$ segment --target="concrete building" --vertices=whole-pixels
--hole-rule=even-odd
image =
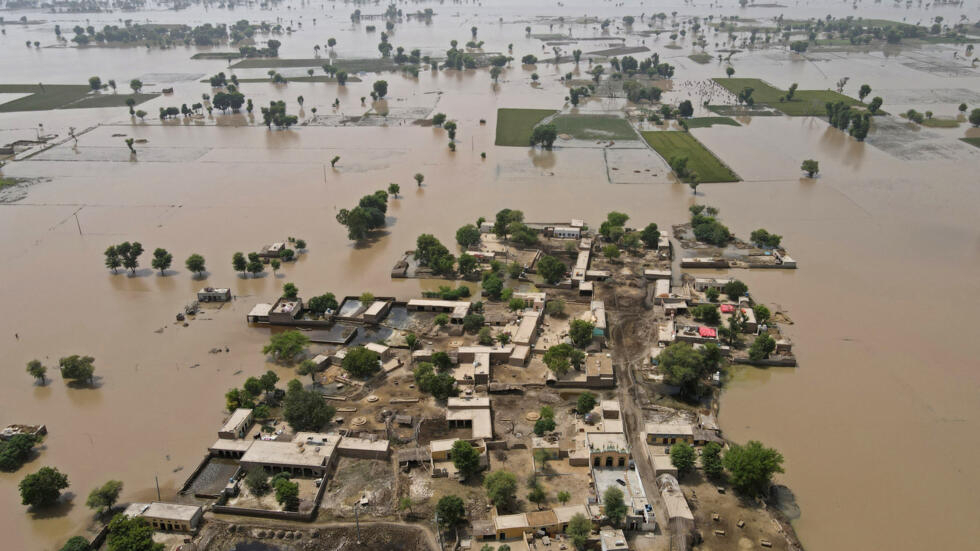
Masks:
[[[703,292],[710,288],[715,288],[721,291],[724,286],[734,280],[734,278],[728,277],[713,277],[709,278],[695,278],[694,284],[694,288],[696,291]]]
[[[512,342],[516,345],[532,346],[537,337],[537,330],[542,320],[543,315],[539,312],[535,311],[525,311],[521,319],[517,330],[512,338]]]
[[[559,226],[554,228],[553,229],[552,234],[555,238],[566,239],[576,239],[580,238],[581,234],[581,230],[580,228],[564,226]]]
[[[685,539],[694,526],[694,517],[675,477],[669,474],[658,475],[656,481],[665,505],[667,513],[667,519],[674,537],[681,536]]]
[[[472,439],[484,439],[488,440],[493,438],[492,418],[490,404],[490,398],[486,396],[448,398],[446,419],[450,428],[472,428]]]
[[[669,474],[677,477],[677,468],[673,465],[669,455],[652,455],[652,463],[654,468],[655,476],[658,476],[662,474]]]
[[[622,530],[616,529],[604,528],[599,532],[600,546],[601,551],[628,551],[629,549],[626,538]]]
[[[587,355],[585,361],[586,371],[585,385],[592,388],[611,388],[615,386],[615,373],[610,354],[595,354]]]
[[[260,303],[254,306],[247,315],[246,319],[248,323],[269,323],[270,320],[269,315],[272,308],[272,304]]]
[[[224,288],[204,287],[197,294],[198,301],[203,302],[225,302],[230,301],[232,297],[230,289]]]
[[[461,301],[454,301],[430,299],[412,299],[407,304],[407,310],[412,311],[428,311],[433,312],[446,313],[450,315],[450,322],[454,324],[462,324],[465,317],[469,312],[471,306],[471,302]]]
[[[621,407],[618,400],[612,399],[614,400],[602,400],[600,403],[600,409],[604,420],[613,419],[620,419]]]
[[[280,257],[281,251],[285,250],[286,244],[282,242],[278,242],[263,246],[257,255],[265,261]]]
[[[388,315],[393,301],[376,300],[364,311],[362,318],[365,322],[375,324],[379,323]]]
[[[241,458],[240,463],[246,469],[260,467],[272,473],[287,472],[299,476],[323,476],[333,467],[337,459],[336,449],[341,439],[340,435],[320,433],[308,433],[302,432],[297,434],[292,442],[286,442],[255,440]]]
[[[663,279],[670,280],[672,276],[672,272],[669,268],[665,269],[657,269],[649,268],[644,270],[644,277],[649,280],[659,280]]]
[[[281,296],[273,305],[268,314],[268,321],[271,323],[289,323],[296,319],[301,313],[303,309],[303,304],[302,299],[298,298],[294,299],[288,299]]]
[[[514,298],[518,298],[524,300],[524,309],[532,309],[539,312],[543,310],[546,302],[546,293],[542,292],[516,292],[511,296]]]
[[[390,346],[372,342],[364,344],[364,348],[377,353],[379,355],[381,362],[385,362],[389,360],[393,357],[394,353]]]
[[[167,531],[192,532],[196,530],[203,514],[202,508],[198,506],[158,502],[149,503],[132,503],[125,510],[123,514],[130,517],[141,517],[147,520],[154,530]]]
[[[683,441],[689,444],[694,444],[694,434],[692,425],[689,423],[646,423],[644,431],[646,435],[647,444],[655,444],[668,445]]]
[[[337,446],[337,453],[343,457],[349,457],[363,459],[387,459],[390,454],[390,444],[388,440],[382,439],[372,439],[347,436],[343,436]]]
[[[238,408],[230,416],[218,433],[219,439],[241,439],[246,435],[254,420],[252,409]]]
[[[607,336],[607,319],[604,301],[598,300],[590,301],[590,306],[591,322],[594,326],[593,334],[594,338],[603,339]]]
[[[630,457],[630,453],[626,437],[622,432],[616,433],[586,433],[586,442],[590,456],[590,463],[595,467],[627,467]]]

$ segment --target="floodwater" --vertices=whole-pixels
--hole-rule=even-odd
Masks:
[[[90,489],[112,477],[124,481],[123,501],[155,499],[155,476],[165,499],[173,495],[199,461],[223,420],[224,391],[271,367],[286,379],[291,371],[265,362],[260,352],[269,330],[245,326],[245,315],[255,303],[273,300],[286,280],[296,284],[304,298],[324,293],[411,297],[439,282],[389,279],[390,268],[423,231],[452,244],[455,228],[506,207],[523,209],[530,221],[584,218],[595,226],[611,209],[628,213],[637,227],[654,220],[663,228],[684,221],[693,198],[687,186],[660,182],[610,185],[603,150],[576,147],[545,152],[492,146],[497,107],[558,108],[566,91],[556,78],[575,67],[538,64],[542,85],[530,87],[530,69],[514,66],[492,88],[486,71],[424,73],[416,80],[389,73],[388,126],[341,128],[310,126],[279,132],[252,125],[244,114],[195,123],[153,121],[157,107],[196,102],[207,87],[195,81],[227,67],[222,61],[188,61],[195,50],[25,48],[25,39],[53,45],[53,25],[118,23],[118,18],[192,23],[283,18],[304,21],[303,29],[282,37],[281,57],[311,57],[313,44],[336,36],[338,57],[376,56],[377,37],[348,21],[352,4],[291,4],[269,11],[245,8],[102,14],[26,14],[43,25],[7,25],[0,65],[7,83],[82,83],[94,74],[123,83],[141,75],[152,91],[173,84],[176,94],[144,104],[148,122],[132,125],[124,108],[0,114],[0,141],[33,137],[39,123],[52,133],[104,123],[78,140],[3,168],[6,176],[43,178],[19,201],[0,206],[1,288],[0,342],[6,355],[0,373],[0,422],[45,423],[50,431],[39,457],[16,473],[0,474],[0,527],[10,549],[49,550],[90,527],[92,516],[83,504]],[[815,118],[760,117],[693,132],[746,181],[700,187],[697,200],[720,208],[725,222],[741,237],[761,226],[782,235],[800,270],[739,272],[759,300],[788,311],[800,369],[741,370],[723,397],[720,421],[730,439],[759,439],[784,453],[787,473],[778,479],[794,491],[803,515],[794,524],[811,550],[971,548],[979,536],[980,477],[972,461],[980,451],[980,377],[972,339],[980,283],[979,154],[956,141],[967,129],[929,129],[945,154],[921,159],[854,141]],[[911,107],[953,117],[961,90],[980,90],[980,74],[969,68],[928,69],[952,63],[953,46],[814,55],[808,62],[773,49],[735,55],[736,76],[758,76],[780,87],[831,88],[841,76],[852,77],[846,93],[867,81],[893,114]],[[431,7],[438,13],[430,26],[415,20],[398,25],[391,42],[435,55],[477,25],[486,51],[550,54],[522,31],[550,32],[537,17],[595,13],[594,2],[568,1],[563,7],[506,0],[492,6],[407,4],[406,11]],[[608,17],[677,10],[679,15],[739,14],[745,17],[852,15],[921,21],[936,15],[955,22],[963,9],[913,9],[810,2],[784,9],[637,4],[601,5]],[[332,83],[244,84],[241,90],[259,105],[282,98],[296,114],[296,95],[305,96],[303,119],[319,114],[362,114],[374,75],[340,89]],[[364,246],[351,245],[334,215],[389,182],[399,182],[403,193],[390,203],[386,230]],[[42,465],[57,466],[71,479],[69,504],[37,515],[20,505],[15,484]],[[242,279],[231,267],[231,256],[291,236],[307,239],[309,252],[274,274]],[[145,264],[134,277],[102,268],[102,250],[126,239],[169,249],[176,259],[170,274],[161,277]],[[54,375],[58,357],[83,353],[96,357],[96,388],[67,388],[57,376],[45,387],[34,386],[23,365],[38,357]],[[717,62],[699,65],[686,58],[692,48],[662,49],[669,40],[631,36],[626,45],[648,44],[678,67],[669,101],[684,99],[696,88],[683,84],[724,74]],[[230,286],[237,299],[180,327],[173,317],[204,285]],[[444,131],[409,124],[422,107],[447,113],[459,122],[458,150],[450,154]],[[181,262],[193,252],[207,258],[207,279],[194,280]],[[800,179],[799,162],[812,156],[821,162],[818,180]],[[148,140],[131,159],[118,133]],[[622,107],[622,99],[586,102],[589,112]],[[593,26],[575,25],[574,36],[597,36]],[[579,47],[587,51],[610,47],[598,40]],[[417,171],[427,176],[421,188],[411,178]],[[237,71],[241,78],[265,73]]]

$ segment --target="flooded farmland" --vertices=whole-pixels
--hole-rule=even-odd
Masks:
[[[552,49],[525,30],[601,40],[560,46],[590,51],[623,45],[649,48],[677,67],[666,101],[694,100],[696,115],[709,115],[700,100],[723,101],[728,93],[708,79],[724,76],[724,64],[693,62],[691,36],[677,40],[610,29],[606,39],[596,23],[563,23],[601,9],[604,18],[677,11],[678,17],[737,14],[748,19],[858,16],[915,22],[978,16],[976,3],[933,7],[803,2],[784,7],[587,2],[533,3],[507,1],[481,4],[400,3],[407,13],[430,7],[437,12],[431,23],[409,18],[392,32],[392,42],[440,57],[453,39],[465,42],[476,25],[486,52],[534,53],[542,59],[534,70],[514,62],[493,86],[486,69],[359,75],[360,82],[242,83],[241,90],[258,105],[283,99],[303,123],[286,130],[267,130],[257,113],[159,121],[156,108],[196,102],[211,88],[200,80],[229,68],[225,60],[190,60],[199,48],[78,48],[55,43],[53,26],[119,24],[119,18],[191,24],[284,19],[295,31],[281,37],[280,58],[308,58],[332,36],[337,58],[376,58],[378,37],[349,19],[355,4],[286,2],[273,8],[193,6],[177,11],[152,3],[146,12],[51,14],[41,10],[5,10],[0,63],[6,83],[85,83],[92,74],[126,83],[140,77],[154,93],[172,85],[175,91],[139,106],[152,114],[141,123],[121,107],[0,113],[0,143],[58,133],[62,143],[2,168],[2,175],[26,182],[1,191],[0,231],[3,367],[0,371],[0,423],[44,423],[50,431],[38,455],[16,473],[0,473],[0,524],[10,549],[50,550],[97,527],[84,501],[90,489],[110,478],[124,481],[123,502],[145,501],[174,495],[200,460],[225,415],[224,393],[244,379],[271,369],[288,381],[296,371],[263,360],[269,329],[246,326],[245,316],[256,303],[273,301],[289,281],[305,296],[321,294],[411,297],[437,287],[438,281],[390,279],[391,267],[423,232],[452,244],[456,228],[509,207],[523,210],[528,220],[583,219],[596,226],[611,209],[627,213],[638,228],[653,220],[662,228],[685,222],[695,201],[718,207],[726,224],[741,237],[762,226],[781,235],[802,269],[738,272],[747,285],[787,312],[799,369],[739,368],[721,398],[720,423],[732,441],[760,440],[784,453],[786,473],[776,480],[792,489],[802,514],[793,524],[807,550],[972,548],[979,535],[980,477],[972,462],[980,452],[980,375],[972,341],[980,268],[980,149],[958,140],[979,135],[965,120],[958,128],[921,128],[892,115],[860,143],[818,117],[742,116],[735,125],[692,129],[693,135],[743,180],[698,186],[696,197],[640,139],[621,150],[590,139],[549,150],[495,146],[497,108],[567,109],[565,72],[586,75],[586,63],[545,63]],[[781,88],[830,89],[844,76],[850,96],[866,81],[893,115],[914,108],[954,119],[960,102],[977,107],[980,71],[963,59],[963,45],[927,44],[819,50],[792,57],[784,46],[745,49],[731,58],[738,76],[759,78]],[[363,243],[353,244],[336,218],[339,211],[395,181],[402,192],[390,200],[385,229]],[[251,251],[291,236],[305,238],[309,251],[275,273],[243,278],[230,265],[234,251]],[[56,466],[70,478],[70,501],[38,514],[21,505],[16,483],[42,466]],[[166,277],[150,268],[148,254],[134,275],[102,268],[105,247],[127,240],[170,250],[176,265]],[[70,353],[96,357],[93,388],[66,387],[52,367]],[[174,317],[206,285],[231,288],[234,301],[206,308],[184,327]],[[454,153],[443,129],[413,123],[431,112],[446,112],[459,126]],[[624,109],[625,98],[588,98],[578,109],[598,114]],[[35,357],[50,367],[47,386],[33,385],[23,366]],[[388,80],[387,108],[362,101],[379,77]],[[193,252],[207,258],[205,278],[192,278],[182,261]],[[820,159],[819,178],[804,178],[798,166],[806,158]],[[341,125],[336,121],[370,112],[376,124]],[[241,69],[238,78],[266,78],[265,69]],[[141,140],[133,157],[119,135]],[[384,12],[383,5],[361,5],[364,13]],[[78,143],[65,139],[69,126],[78,130]],[[24,14],[38,24],[10,24]]]

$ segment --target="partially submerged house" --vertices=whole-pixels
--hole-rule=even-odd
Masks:
[[[147,521],[154,530],[165,531],[192,532],[196,530],[203,515],[201,506],[159,502],[150,503],[132,503],[124,510],[123,514],[130,517],[141,517]]]
[[[201,302],[225,302],[230,301],[232,297],[231,290],[227,288],[203,287],[197,294],[197,300]]]

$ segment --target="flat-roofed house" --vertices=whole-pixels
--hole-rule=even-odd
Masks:
[[[201,506],[159,502],[150,503],[132,503],[125,510],[123,514],[130,517],[141,517],[148,521],[154,530],[165,531],[193,532],[197,527],[203,515]]]
[[[540,324],[542,316],[540,312],[532,311],[525,311],[515,334],[512,338],[512,342],[516,345],[532,346],[536,338],[537,334],[537,330]]]
[[[645,429],[646,439],[648,444],[659,444],[668,445],[683,441],[689,444],[693,444],[694,438],[693,426],[689,423],[645,423]]]
[[[362,316],[363,320],[367,323],[380,323],[387,315],[393,302],[389,300],[376,300],[365,310]]]
[[[333,466],[337,460],[336,449],[341,437],[334,434],[300,432],[291,442],[255,440],[239,461],[245,469],[260,467],[272,473],[287,472],[300,476],[324,476]]]
[[[364,345],[364,349],[365,348],[378,354],[382,362],[385,362],[391,359],[393,355],[393,350],[389,346],[373,342],[369,342]]]
[[[388,459],[390,452],[390,444],[388,440],[384,439],[372,439],[347,436],[343,436],[337,446],[337,453],[344,457],[350,457],[364,459]]]
[[[625,436],[622,432],[614,433],[596,433],[586,433],[586,443],[589,450],[591,465],[597,467],[623,467],[627,466],[630,456],[629,447]]]
[[[573,227],[565,226],[558,226],[553,228],[552,234],[555,238],[568,239],[578,239],[581,235],[581,229]]]
[[[465,317],[469,312],[471,306],[471,302],[461,301],[454,301],[431,299],[413,299],[408,302],[406,307],[410,311],[428,311],[433,312],[446,313],[450,315],[450,322],[454,324],[462,324]]]
[[[272,304],[260,303],[254,306],[247,315],[246,319],[248,323],[270,323],[269,315],[272,308]]]
[[[225,302],[230,301],[232,297],[231,290],[227,288],[204,287],[197,294],[198,301],[203,302]]]
[[[302,299],[298,298],[294,299],[289,299],[282,297],[273,304],[271,309],[268,313],[268,319],[270,323],[275,323],[290,322],[296,319],[301,313],[303,309],[303,304]]]
[[[542,292],[516,292],[511,296],[514,298],[518,298],[524,301],[524,308],[539,311],[543,310],[546,299],[546,293]]]
[[[252,409],[242,408],[238,408],[230,416],[218,433],[219,438],[224,439],[239,439],[244,438],[252,424],[254,419]]]

